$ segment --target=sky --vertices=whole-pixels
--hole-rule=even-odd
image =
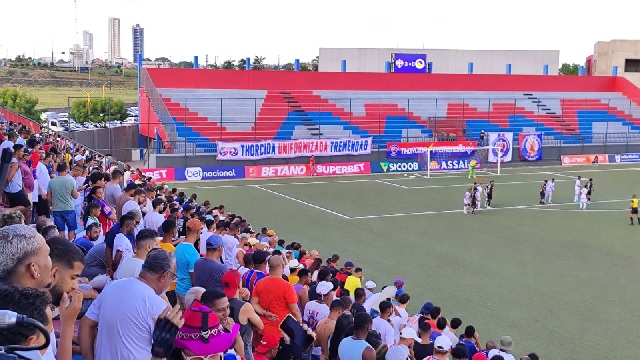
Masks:
[[[13,58],[19,54],[38,57],[50,56],[52,49],[56,58],[69,58],[58,53],[68,50],[74,43],[82,44],[82,30],[94,33],[94,57],[106,58],[108,17],[119,17],[121,21],[121,56],[132,60],[131,27],[139,23],[145,30],[145,57],[154,58],[165,56],[175,62],[192,59],[197,54],[202,65],[207,54],[210,62],[263,55],[269,64],[292,62],[296,57],[307,62],[319,55],[319,47],[461,49],[484,50],[560,50],[560,62],[583,63],[596,42],[617,39],[640,39],[640,27],[637,20],[640,13],[640,1],[616,0],[600,2],[599,6],[564,0],[538,0],[534,2],[498,0],[479,1],[379,0],[266,1],[262,0],[225,1],[111,0],[107,1],[83,0],[72,0],[32,0],[28,1],[3,1],[2,32],[0,36],[0,56]]]

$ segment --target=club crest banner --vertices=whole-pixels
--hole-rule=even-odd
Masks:
[[[501,151],[500,158],[501,162],[512,162],[512,156],[513,132],[489,132],[489,143],[492,148],[489,152],[488,159],[489,162],[497,163],[499,155],[498,152],[498,147]]]
[[[542,160],[542,133],[520,133],[519,137],[520,159],[528,161],[537,161]]]

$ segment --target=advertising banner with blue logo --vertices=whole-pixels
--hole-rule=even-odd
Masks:
[[[317,156],[360,155],[366,155],[371,153],[372,147],[372,137],[365,138],[314,139],[304,139],[277,141],[245,142],[235,142],[217,141],[217,160],[255,160],[271,158],[289,158]]]
[[[415,54],[393,53],[392,56],[392,72],[399,73],[427,73],[427,54]]]
[[[520,133],[519,136],[520,160],[533,161],[537,161],[542,160],[542,133]]]
[[[175,180],[181,181],[188,180],[212,180],[235,179],[245,178],[245,166],[236,166],[234,167],[192,167],[175,169]]]
[[[488,157],[488,161],[493,163],[497,163],[499,157],[501,162],[508,162],[512,161],[513,132],[489,132],[489,143],[492,148],[490,149]],[[500,153],[497,151],[500,150]]]
[[[609,164],[610,163],[639,163],[640,161],[640,153],[626,153],[624,154],[609,154],[607,155]],[[602,161],[599,162],[602,163]]]
[[[371,162],[371,173],[389,173],[410,172],[414,172],[421,171],[421,167],[418,161],[412,161],[410,162]]]
[[[431,157],[466,157],[475,155],[475,151],[478,143],[474,141],[454,141],[452,142],[446,141],[434,142],[391,142],[387,143],[387,151],[386,155],[387,159],[417,159],[424,155],[429,151],[431,152]]]

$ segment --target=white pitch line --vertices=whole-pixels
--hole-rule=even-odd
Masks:
[[[412,187],[403,186],[405,185],[396,184],[382,180],[375,180],[375,182],[376,182],[392,186],[399,187],[405,189],[411,188]]]
[[[457,187],[468,187],[472,185],[468,184],[448,184],[446,185],[436,185],[414,186],[406,186],[405,189],[424,189],[434,188]],[[534,181],[524,181],[504,182],[500,182],[494,184],[498,185],[508,185],[523,184],[542,183],[542,180],[538,180]],[[573,180],[556,180],[556,182],[568,182]]]
[[[625,211],[627,212],[630,210],[626,209],[589,209],[585,210],[575,209],[561,209],[541,208],[531,208],[528,210],[545,211],[552,211],[573,212],[621,212]]]
[[[462,210],[445,210],[441,211],[431,211],[419,212],[407,213],[385,214],[380,215],[358,216],[351,217],[352,220],[369,219],[381,218],[390,217],[409,216],[422,215],[443,214],[452,213],[462,213]],[[517,206],[497,207],[489,209],[484,209],[480,212],[489,211],[512,209],[524,209],[529,210],[534,209],[538,210],[538,208],[552,206],[573,205],[577,204],[572,202],[570,203],[563,203],[540,205],[521,205]],[[627,199],[623,200],[608,200],[598,201],[598,203],[606,203],[617,202],[630,201]]]
[[[350,217],[328,209],[319,206],[308,202],[306,202],[284,194],[268,189],[262,187],[258,185],[252,185],[250,186],[270,193],[271,193],[293,201],[303,204],[322,211],[338,216],[345,219],[351,219]]]
[[[565,177],[570,178],[574,180],[578,178],[576,176],[566,175],[559,173],[550,173],[552,172],[548,173],[549,175]]]

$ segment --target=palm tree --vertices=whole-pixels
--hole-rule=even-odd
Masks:
[[[290,71],[294,70],[294,64],[292,63],[287,63],[283,65],[282,68],[284,70]]]
[[[266,59],[265,57],[259,56],[255,56],[253,62],[252,66],[252,70],[263,70],[266,68],[264,62]]]
[[[319,67],[319,56],[316,56],[312,61],[312,71],[318,71]]]
[[[222,65],[222,69],[231,70],[235,69],[236,68],[235,61],[236,60],[232,60],[228,59],[230,60],[225,60]]]
[[[243,58],[239,60],[238,59],[236,68],[239,70],[245,70],[246,66],[246,60],[247,59]]]

